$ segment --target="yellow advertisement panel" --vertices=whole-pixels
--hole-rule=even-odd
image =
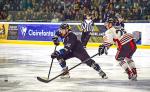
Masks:
[[[7,39],[8,31],[9,24],[0,24],[0,40],[6,40]]]

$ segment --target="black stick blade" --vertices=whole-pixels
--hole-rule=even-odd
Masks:
[[[46,78],[37,77],[37,81],[38,80],[42,82],[47,83],[50,81]]]

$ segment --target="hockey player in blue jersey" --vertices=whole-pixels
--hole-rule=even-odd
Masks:
[[[54,58],[52,59],[56,58],[58,61],[62,69],[62,71],[65,73],[60,77],[63,78],[70,77],[69,74],[68,70],[68,66],[66,64],[66,60],[74,57],[78,58],[82,62],[86,64],[90,67],[91,67],[98,72],[101,77],[105,79],[107,79],[108,78],[104,72],[102,70],[98,64],[92,59],[90,59],[86,62],[83,62],[87,59],[90,58],[90,57],[87,52],[84,48],[81,42],[78,40],[76,35],[69,29],[69,25],[67,24],[61,24],[60,26],[60,30],[56,32],[55,36],[53,41],[55,45],[58,45],[59,44],[58,40],[58,36],[59,37],[63,38],[64,48],[59,50],[60,51],[55,51],[55,52],[51,54],[51,58]]]

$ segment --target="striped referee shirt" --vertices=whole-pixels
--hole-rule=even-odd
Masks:
[[[82,31],[85,30],[86,32],[89,31],[93,32],[94,30],[94,22],[91,20],[87,20],[87,19],[83,21],[81,25]]]

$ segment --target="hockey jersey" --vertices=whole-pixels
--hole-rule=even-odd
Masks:
[[[133,40],[133,35],[129,33],[124,32],[126,31],[121,30],[117,30],[113,27],[112,27],[106,31],[104,37],[103,38],[104,42],[103,45],[107,47],[109,47],[113,44],[114,44],[119,48],[123,45],[127,43],[132,40]]]
[[[87,20],[87,19],[83,21],[81,25],[82,30],[89,31],[93,32],[94,30],[94,22],[91,20]]]

